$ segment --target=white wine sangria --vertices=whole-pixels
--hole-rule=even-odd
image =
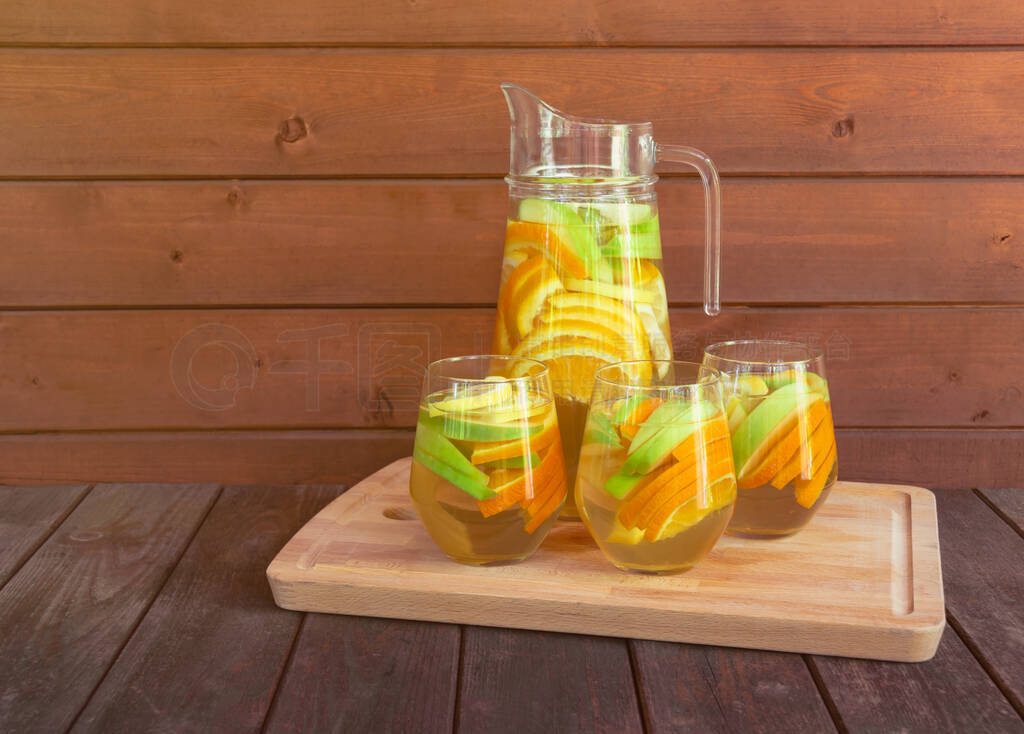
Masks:
[[[837,477],[836,443],[830,394],[821,353],[801,343],[750,340],[718,343],[706,348],[703,362],[722,371],[726,397],[726,408],[739,490],[736,509],[728,531],[736,535],[761,538],[781,537],[793,534],[808,524],[827,499]]]
[[[671,361],[672,351],[662,257],[660,221],[656,193],[655,162],[680,163],[697,169],[706,192],[704,307],[709,316],[719,311],[720,189],[716,167],[704,153],[694,148],[656,143],[651,122],[618,122],[564,114],[517,84],[501,84],[511,115],[509,199],[493,347],[496,353],[540,360],[549,366],[570,484],[574,481],[596,369],[621,361]],[[565,517],[579,517],[571,497],[561,512]]]
[[[608,366],[598,370],[585,430],[575,485],[576,500],[584,523],[605,555],[620,569],[659,574],[678,573],[694,567],[712,548],[729,524],[736,498],[736,481],[729,434],[717,372],[712,369],[685,362],[635,362]]]
[[[551,528],[566,497],[567,485],[559,426],[545,366],[539,362],[496,356],[476,356],[441,360],[429,365],[420,406],[410,478],[410,492],[414,507],[432,539],[453,560],[470,565],[488,565],[521,561],[535,551]]]
[[[665,286],[661,270],[661,247],[658,214],[654,197],[635,196],[614,201],[579,201],[513,197],[506,235],[493,349],[498,353],[540,360],[548,364],[570,482],[574,480],[595,370],[610,363],[634,360],[672,360]],[[571,498],[563,513],[577,515]]]

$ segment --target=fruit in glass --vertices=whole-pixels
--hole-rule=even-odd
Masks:
[[[584,523],[605,555],[619,568],[652,573],[677,573],[691,568],[709,552],[728,524],[736,497],[736,481],[719,377],[713,369],[686,362],[635,362],[606,366],[597,371],[583,441],[575,487],[576,500]]]
[[[436,544],[453,560],[474,566],[520,561],[533,553],[551,528],[568,492],[559,428],[546,367],[538,361],[496,356],[476,356],[441,360],[428,366],[418,418],[409,489],[415,510]]]
[[[824,360],[820,352],[800,343],[765,340],[722,342],[705,348],[704,363],[722,371],[726,397],[726,407],[739,489],[736,511],[727,531],[747,537],[779,537],[793,534],[808,524],[826,500],[837,478],[836,444],[829,389],[824,370]]]

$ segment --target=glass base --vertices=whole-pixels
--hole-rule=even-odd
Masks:
[[[748,539],[755,539],[764,540],[779,539],[792,536],[802,530],[804,526],[798,528],[786,530],[743,530],[728,528],[726,534],[737,537]]]
[[[616,567],[623,571],[636,574],[645,575],[659,576],[678,575],[692,570],[695,566],[693,565],[678,567],[659,569],[653,569],[633,568],[617,564]]]
[[[514,565],[526,560],[529,556],[527,555],[507,558],[489,559],[483,559],[463,558],[447,555],[451,560],[464,565],[480,567],[496,567]]]

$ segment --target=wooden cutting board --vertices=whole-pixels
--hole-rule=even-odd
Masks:
[[[267,570],[276,603],[287,609],[569,632],[915,662],[933,657],[945,624],[935,502],[930,491],[917,487],[839,482],[811,524],[793,537],[774,540],[747,540],[724,536],[701,565],[680,576],[655,576],[620,572],[605,559],[580,522],[559,522],[536,554],[518,565],[480,568],[453,563],[433,544],[411,506],[408,490],[410,457],[394,462],[352,488],[319,513],[279,553]]]

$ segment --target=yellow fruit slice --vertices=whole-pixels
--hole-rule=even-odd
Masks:
[[[605,296],[629,303],[652,303],[655,295],[647,289],[635,288],[596,281],[567,278],[564,285],[568,290]]]
[[[626,529],[617,518],[615,519],[611,530],[606,538],[606,542],[618,543],[628,545],[635,545],[641,542],[644,537],[644,530],[639,528]]]
[[[823,462],[810,480],[795,480],[795,498],[802,507],[809,509],[816,503],[823,489],[835,463],[836,453],[835,444],[833,443]]]
[[[806,443],[828,412],[827,404],[822,400],[816,400],[797,418],[795,426],[775,444],[763,461],[747,474],[739,476],[739,489],[749,489],[759,487],[767,483],[800,451],[800,447]]]
[[[540,251],[561,271],[570,277],[583,278],[587,276],[587,264],[576,252],[573,247],[559,237],[555,228],[541,223],[518,221],[511,221],[507,224],[505,247],[505,254],[524,248],[534,248]]]
[[[834,429],[829,408],[828,415],[819,423],[806,447],[793,456],[787,464],[783,466],[772,480],[772,486],[780,490],[799,476],[804,479],[809,479],[813,477],[815,467],[819,466],[834,442]]]

